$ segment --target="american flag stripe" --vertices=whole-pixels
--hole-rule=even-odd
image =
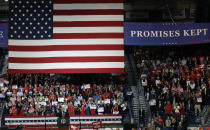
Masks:
[[[99,50],[95,51],[95,50],[93,51],[42,51],[38,52],[28,51],[10,51],[10,57],[26,57],[30,58],[37,57],[53,57],[51,58],[58,57],[78,57],[91,56],[89,57],[96,56],[124,56],[124,51],[122,50],[105,50],[97,51]]]
[[[124,18],[123,15],[71,15],[73,16],[65,15],[55,15],[54,17],[53,15],[53,19],[55,22],[64,21],[123,21]]]
[[[113,27],[111,26],[119,27],[119,26],[123,27],[123,22],[119,21],[90,21],[92,22],[88,21],[78,21],[74,22],[54,22],[53,25],[55,27]]]
[[[67,0],[69,1],[65,0],[54,0],[54,3],[58,4],[58,3],[62,4],[69,3],[123,3],[123,0]]]
[[[54,34],[61,33],[123,33],[123,28],[121,27],[55,27],[53,28]]]
[[[122,50],[124,48],[123,45],[97,45],[99,46],[91,45],[53,45],[51,46],[41,46],[43,47],[35,46],[25,46],[27,47],[21,46],[8,46],[9,50],[12,51],[68,51],[66,50],[71,51],[81,51],[85,50],[83,51],[92,50]]]
[[[56,33],[58,34],[53,34],[53,37],[56,39],[87,39],[91,38],[89,39],[100,38],[123,38],[124,36],[124,34],[122,33],[87,33],[89,34],[85,33],[73,33],[69,34],[63,33]]]
[[[9,45],[20,46],[38,46],[42,47],[42,46],[59,45],[113,45],[111,44],[123,45],[123,39],[119,38],[121,39],[116,38],[114,39],[61,39],[45,40],[33,40],[33,42],[29,42],[32,40],[9,40]]]
[[[98,10],[94,9],[96,10],[90,9],[92,10],[55,10],[53,14],[56,15],[123,15],[123,13],[124,13],[122,9],[107,9],[109,10],[104,9]]]
[[[23,68],[31,70],[36,69],[53,69],[57,67],[58,65],[61,68],[66,69],[70,68],[73,69],[77,69],[82,68],[80,69],[93,68],[122,68],[124,67],[124,63],[120,62],[85,62],[83,63],[73,62],[71,63],[35,63],[37,64],[30,63],[24,64],[26,63],[10,63],[10,68],[13,69],[18,69],[22,67]]]
[[[8,72],[11,73],[23,73],[27,74],[34,73],[109,73],[107,72],[114,73],[120,73],[124,72],[124,68],[97,68],[91,69],[93,68],[81,69],[82,68],[78,69],[62,69],[58,68],[60,69],[29,69],[31,70],[27,69],[9,69]]]
[[[98,10],[103,9],[122,9],[123,11],[123,3],[95,3],[91,4],[87,3],[89,4],[77,3],[76,4],[74,3],[72,4],[54,4],[54,10],[84,10],[91,9],[89,10],[96,9],[100,9]]]
[[[9,40],[9,72],[12,73],[119,73],[124,72],[124,68],[123,27],[123,22],[124,18],[123,13],[123,0],[104,0],[100,1],[96,0],[54,0],[53,23],[53,40],[15,40],[13,39]]]
[[[62,62],[60,63],[71,62],[124,62],[124,57],[122,56],[99,56],[95,57],[58,57],[50,58],[46,57],[42,58],[13,58],[11,57],[8,59],[10,63],[57,63]]]

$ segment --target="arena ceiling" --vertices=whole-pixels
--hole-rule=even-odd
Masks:
[[[168,11],[168,7],[173,12],[174,9],[185,8],[194,8],[194,5],[196,5],[191,3],[195,3],[195,0],[124,0],[125,6],[124,5],[125,11],[125,16],[127,12],[131,13],[131,15],[134,15],[141,18],[140,19],[129,19],[124,21],[150,21],[152,20],[147,20],[153,18],[155,22],[154,16],[161,15],[162,12],[158,12],[158,10],[164,10]],[[8,20],[8,8],[9,10],[8,3],[9,3],[8,0],[0,0],[0,22],[7,22]],[[138,16],[136,15],[137,13],[138,15]],[[159,20],[158,17],[157,19]]]

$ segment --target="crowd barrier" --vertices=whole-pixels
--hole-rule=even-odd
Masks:
[[[210,127],[188,127],[187,130],[210,130]]]
[[[20,126],[24,127],[35,126],[33,127],[40,126],[57,126],[58,117],[54,116],[18,116],[9,116],[5,117],[5,126]],[[69,125],[90,125],[94,122],[96,122],[100,121],[105,125],[121,125],[122,121],[122,116],[120,115],[95,115],[93,116],[70,116],[69,119]]]

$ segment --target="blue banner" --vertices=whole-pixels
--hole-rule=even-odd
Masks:
[[[3,46],[7,46],[8,44],[8,24],[6,23],[0,23],[0,47]]]
[[[124,25],[124,35],[125,45],[131,45],[152,46],[158,46],[177,45],[199,44],[201,43],[210,43],[210,23],[141,23],[125,22]]]

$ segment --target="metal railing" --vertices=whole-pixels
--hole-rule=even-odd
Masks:
[[[0,123],[0,128],[3,124],[3,117],[2,119],[4,110],[5,103],[5,99],[4,98],[0,98],[0,120],[1,118]]]

